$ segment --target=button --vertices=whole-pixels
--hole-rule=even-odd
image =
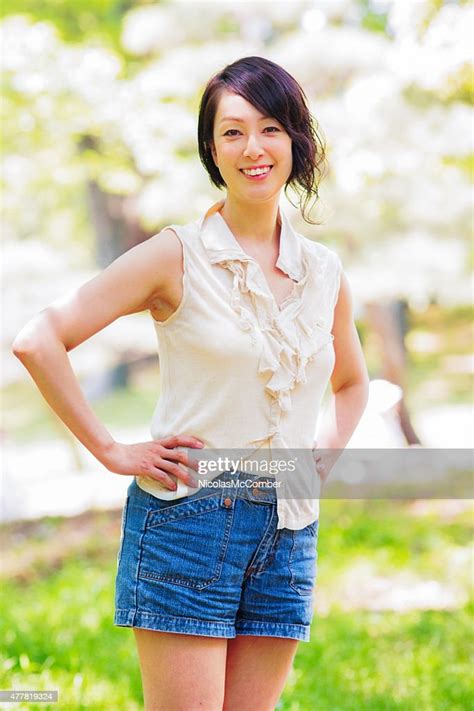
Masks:
[[[263,492],[258,486],[254,486],[253,489],[253,495],[257,497]]]
[[[229,498],[225,498],[223,502],[225,507],[230,508],[232,504],[232,500]]]

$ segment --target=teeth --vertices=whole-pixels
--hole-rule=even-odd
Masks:
[[[271,167],[270,166],[264,168],[247,170],[243,169],[243,172],[247,175],[253,176],[267,173],[270,171]]]

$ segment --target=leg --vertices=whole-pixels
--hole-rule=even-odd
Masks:
[[[228,639],[162,632],[133,628],[140,662],[145,705],[145,711],[221,711],[224,697],[225,669],[227,646]]]
[[[298,646],[298,640],[269,637],[249,636],[240,635],[228,642],[224,706],[222,711],[242,711],[242,699],[245,699],[245,711],[273,711],[282,692]]]

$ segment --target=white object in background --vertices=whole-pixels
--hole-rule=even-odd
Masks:
[[[373,379],[369,385],[369,396],[366,408],[347,446],[349,448],[397,448],[406,446],[406,440],[403,434],[395,407],[402,398],[403,392],[401,387],[383,379]]]
[[[91,509],[123,508],[129,486],[134,477],[114,474],[108,471],[81,445],[79,450],[84,466],[82,471],[76,471],[70,448],[64,439],[51,440],[19,444],[9,441],[2,442],[3,462],[0,484],[0,522],[34,519],[44,516],[74,516]],[[143,428],[131,428],[114,432],[118,441],[126,443],[145,441]]]

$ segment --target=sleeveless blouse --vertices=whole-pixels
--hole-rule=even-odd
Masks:
[[[161,392],[151,421],[151,437],[156,440],[175,434],[196,436],[203,441],[205,449],[228,450],[303,450],[311,454],[310,476],[318,477],[312,452],[320,406],[335,363],[332,328],[340,282],[341,262],[335,251],[296,232],[280,207],[278,218],[281,226],[279,254],[276,266],[294,280],[293,290],[281,304],[277,303],[258,262],[243,250],[220,213],[224,201],[220,201],[194,222],[184,225],[170,225],[183,246],[183,296],[177,309],[164,321],[153,320],[158,340]],[[276,487],[278,528],[301,529],[319,518],[319,487],[316,496],[309,499],[286,496]],[[174,493],[149,477],[139,476],[136,483],[147,492],[161,499],[178,499],[196,492],[179,480]],[[178,447],[197,459],[204,450]]]

